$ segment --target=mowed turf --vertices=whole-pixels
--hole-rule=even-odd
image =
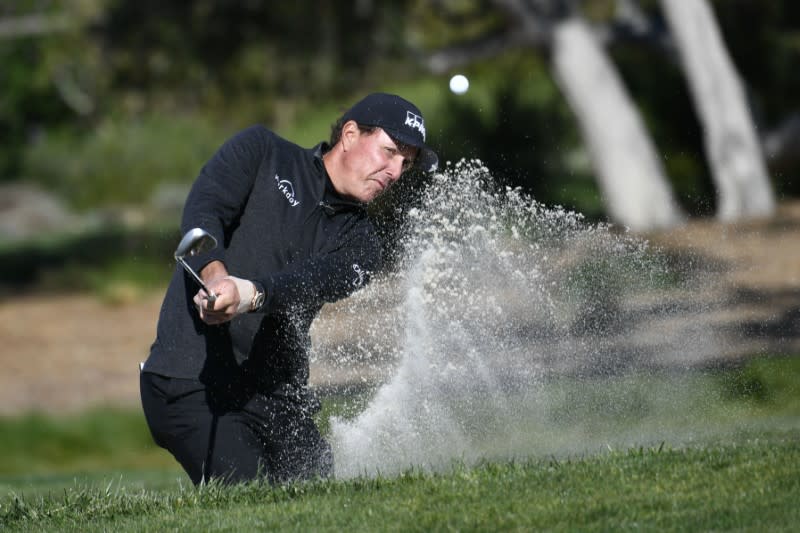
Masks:
[[[439,530],[484,531],[512,530],[795,531],[800,519],[800,358],[754,360],[750,365],[714,375],[723,393],[715,396],[720,404],[699,417],[726,408],[742,420],[741,429],[732,428],[688,445],[669,441],[651,446],[490,462],[472,466],[455,463],[435,473],[412,470],[397,476],[318,482],[281,487],[253,484],[231,487],[211,485],[197,489],[189,485],[186,478],[163,451],[154,448],[144,434],[140,413],[98,412],[59,420],[36,416],[0,421],[0,438],[7,453],[0,460],[0,531],[142,531],[146,530],[229,531],[295,530],[310,531],[424,531]]]
[[[541,460],[482,465],[474,468],[456,467],[439,474],[409,472],[397,477],[320,482],[276,488],[258,484],[230,487],[178,488],[155,490],[130,490],[123,479],[98,488],[74,487],[61,492],[32,498],[11,495],[2,502],[2,528],[11,531],[148,531],[171,530],[194,531],[254,531],[277,530],[320,531],[419,531],[446,530],[473,531],[523,530],[664,530],[683,531],[716,530],[792,531],[800,521],[800,433],[789,432],[744,437],[726,444],[690,449],[640,449],[562,461]]]

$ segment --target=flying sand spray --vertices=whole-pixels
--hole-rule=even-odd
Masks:
[[[337,313],[356,322],[348,328],[375,342],[359,341],[363,360],[373,359],[388,367],[365,408],[352,419],[332,418],[330,440],[335,452],[337,477],[398,473],[409,468],[442,469],[456,461],[471,464],[485,460],[570,454],[617,446],[648,444],[670,435],[684,422],[678,417],[670,429],[660,417],[655,429],[648,421],[665,409],[685,411],[686,402],[701,401],[705,391],[681,382],[648,381],[647,373],[659,368],[680,368],[687,364],[686,356],[717,350],[717,341],[700,320],[704,308],[680,309],[691,320],[675,321],[678,305],[668,296],[677,283],[662,257],[643,240],[615,231],[608,225],[586,223],[580,215],[560,208],[546,208],[516,189],[498,189],[480,161],[461,162],[434,176],[419,207],[410,211],[402,242],[404,263],[393,273],[345,301]],[[331,353],[320,347],[315,360],[330,359],[332,366],[349,364],[347,350]],[[334,326],[323,318],[315,331],[324,337]],[[388,307],[383,317],[373,310]],[[369,308],[366,318],[358,312]]]

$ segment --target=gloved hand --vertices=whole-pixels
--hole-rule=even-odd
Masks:
[[[232,276],[226,276],[224,279],[232,281],[236,286],[239,297],[239,302],[237,308],[236,314],[246,313],[250,311],[252,301],[255,294],[255,285],[250,280],[246,280]]]
[[[206,323],[212,325],[219,324],[229,321],[239,314],[248,312],[255,293],[255,286],[251,281],[228,275],[217,279],[208,284],[208,288],[216,295],[216,301],[210,302],[205,296],[205,292],[201,290],[195,295],[193,300],[198,309],[201,319]]]

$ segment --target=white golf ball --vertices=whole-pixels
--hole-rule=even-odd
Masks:
[[[451,91],[456,94],[463,94],[468,91],[469,85],[469,81],[464,75],[458,74],[453,76],[450,80],[449,85]]]

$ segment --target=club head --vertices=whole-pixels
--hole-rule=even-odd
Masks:
[[[174,253],[175,260],[188,256],[192,256],[212,250],[217,247],[217,242],[216,238],[201,228],[193,228],[184,235]]]

